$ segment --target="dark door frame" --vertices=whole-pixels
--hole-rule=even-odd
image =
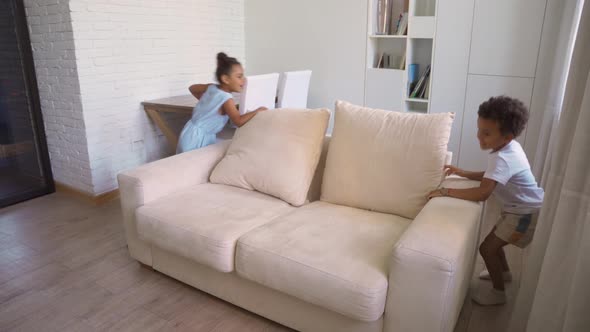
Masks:
[[[55,192],[55,186],[51,168],[40,104],[40,100],[31,46],[23,0],[7,0],[13,3],[14,13],[15,27],[24,74],[24,78],[27,90],[27,94],[29,101],[30,111],[33,130],[35,134],[35,146],[43,175],[45,186],[41,188],[17,194],[5,199],[0,199],[0,208],[40,196]]]

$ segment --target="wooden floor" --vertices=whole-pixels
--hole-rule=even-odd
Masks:
[[[0,331],[259,331],[290,331],[289,329],[201,292],[155,271],[142,267],[129,257],[125,244],[119,204],[115,201],[97,208],[59,192],[0,210]],[[484,308],[476,305],[467,298],[455,332],[503,331],[509,318],[511,305]],[[510,262],[516,268],[514,272],[518,278],[520,255],[519,251],[507,251]],[[510,301],[514,300],[516,282],[509,286]]]

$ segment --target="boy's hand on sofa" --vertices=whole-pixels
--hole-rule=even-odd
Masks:
[[[466,177],[464,175],[465,171],[461,169],[452,165],[444,165],[444,168],[445,176],[449,176],[455,174],[462,177]]]

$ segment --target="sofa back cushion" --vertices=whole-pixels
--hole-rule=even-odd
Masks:
[[[405,113],[374,109],[357,106],[339,100],[336,104],[334,128],[328,152],[322,185],[321,201],[402,216],[413,219],[426,203],[428,192],[437,188],[441,180],[454,113],[427,114]]]
[[[321,154],[324,137],[329,121],[330,111],[326,109],[280,109],[259,113],[242,127],[238,129],[226,154],[213,171],[209,179],[213,183],[230,185],[250,190],[256,190],[279,198],[295,206],[299,206],[305,203],[309,188]]]

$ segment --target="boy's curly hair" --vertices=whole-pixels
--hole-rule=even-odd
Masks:
[[[500,132],[504,135],[513,134],[515,138],[521,134],[524,129],[529,117],[529,113],[525,105],[520,100],[503,95],[503,96],[492,97],[488,100],[479,105],[478,116],[485,119],[496,121],[499,125]]]

